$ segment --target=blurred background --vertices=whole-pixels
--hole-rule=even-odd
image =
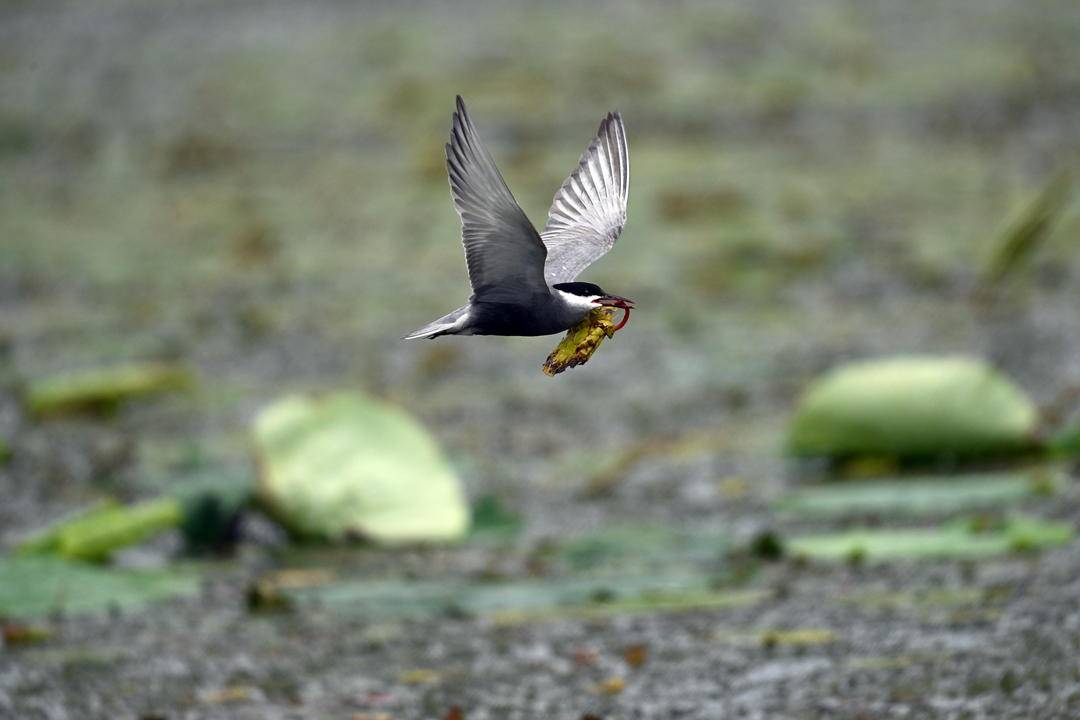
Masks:
[[[872,545],[843,545],[843,561],[798,580],[805,553],[783,552],[787,536],[895,524],[897,492],[881,485],[908,466],[881,447],[860,463],[793,463],[787,429],[803,392],[817,377],[852,360],[914,354],[972,356],[992,365],[1019,395],[1020,434],[1040,447],[1076,422],[1080,381],[1080,203],[1067,175],[1080,167],[1080,5],[1069,0],[721,2],[507,3],[52,0],[3,3],[0,12],[0,545],[8,554],[52,523],[104,502],[144,504],[188,488],[246,488],[274,462],[252,427],[263,407],[299,392],[330,391],[386,401],[431,435],[485,538],[443,549],[294,548],[270,512],[246,510],[209,544],[233,554],[194,567],[176,534],[157,536],[89,569],[196,573],[204,590],[147,612],[156,629],[115,613],[77,623],[43,620],[79,594],[82,580],[28,601],[9,573],[5,616],[34,619],[52,649],[116,645],[119,638],[144,637],[89,667],[35,650],[0,658],[0,714],[32,715],[196,712],[233,702],[265,717],[290,704],[315,712],[439,718],[457,704],[475,717],[579,716],[658,717],[692,696],[687,718],[723,711],[832,712],[911,705],[910,685],[973,707],[1066,703],[1078,648],[1032,644],[993,620],[1016,610],[1058,623],[1078,619],[1061,598],[1077,565],[1067,544],[1037,570],[1015,557],[907,559],[870,574],[859,563]],[[616,249],[581,277],[638,302],[632,322],[583,366],[551,379],[539,367],[559,338],[454,338],[405,343],[397,338],[463,303],[469,289],[442,154],[458,92],[525,213],[540,228],[553,195],[609,110],[624,114],[632,159],[629,220]],[[923,512],[901,524],[927,531],[1012,503],[1069,534],[1077,519],[1075,480],[1059,460],[959,463],[952,447],[931,458]],[[976,593],[911,614],[913,639],[930,613],[971,610],[969,669],[950,686],[948,645],[882,679],[883,669],[842,665],[836,655],[907,656],[930,647],[898,641],[864,605],[797,619],[852,583],[878,593],[947,587]],[[558,586],[545,611],[613,599],[637,604],[673,586],[690,616],[639,606],[635,615],[514,624],[508,640],[484,624],[487,610],[520,611],[522,597]],[[871,475],[891,502],[810,518],[776,508],[835,474]],[[825,671],[867,705],[822,705],[806,679]],[[252,631],[244,599],[319,610],[282,615]],[[417,596],[430,599],[414,625],[370,619]],[[796,692],[744,674],[756,662],[781,663]],[[972,470],[975,504],[935,495]],[[984,590],[1045,585],[1048,599],[992,596]],[[288,651],[301,635],[321,650],[254,664],[250,658]],[[725,593],[765,592],[718,619]],[[1072,658],[1025,684],[1050,650]],[[460,595],[479,580],[496,583],[489,596]],[[8,569],[52,578],[63,571],[52,566]],[[373,600],[357,577],[390,584]],[[778,626],[832,634],[768,636]],[[143,687],[119,694],[109,672]],[[144,664],[147,653],[173,659],[169,669]],[[833,613],[865,624],[848,636]],[[674,564],[686,572],[638,586]],[[279,577],[295,566],[328,574]],[[713,686],[679,685],[703,673]],[[590,580],[621,567],[599,590]],[[354,646],[337,634],[349,622]]]

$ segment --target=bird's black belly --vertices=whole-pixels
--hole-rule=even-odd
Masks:
[[[475,335],[540,336],[563,332],[581,319],[568,317],[552,303],[544,303],[536,305],[525,305],[505,303],[474,302],[470,309],[470,320],[469,325]]]

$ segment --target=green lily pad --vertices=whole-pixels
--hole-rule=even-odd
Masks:
[[[832,372],[814,383],[804,395],[789,426],[788,449],[794,455],[840,457],[874,455],[901,458],[966,458],[1023,452],[1036,446],[1037,411],[1029,398],[1009,380],[979,360],[966,358],[904,357],[855,363]]]
[[[417,422],[399,408],[352,393],[342,392],[320,396],[294,396],[278,401],[258,414],[253,433],[260,470],[258,496],[268,511],[298,536],[334,540],[355,537],[383,543],[394,543],[460,540],[469,528],[469,510],[459,481],[432,437]]]
[[[842,484],[801,490],[779,500],[775,506],[780,511],[813,516],[838,516],[854,514],[886,513],[890,515],[938,515],[967,509],[990,506],[999,507],[1014,505],[1026,499],[1053,491],[1055,484],[1052,474],[989,473],[983,474],[927,476]]]
[[[80,412],[107,412],[115,410],[120,404],[133,398],[187,388],[193,384],[193,378],[187,369],[179,365],[160,363],[144,363],[65,374],[31,382],[25,393],[25,403],[30,413],[38,417]]]
[[[1072,538],[1071,526],[1032,518],[1018,517],[1009,519],[1002,527],[981,531],[969,520],[954,522],[937,528],[855,529],[833,534],[803,536],[789,539],[789,548],[793,554],[814,558],[834,560],[859,558],[869,560],[981,557],[1036,550],[1063,544]]]
[[[110,608],[139,606],[176,596],[196,594],[200,585],[196,574],[185,571],[139,571],[104,568],[66,561],[55,557],[0,557],[0,616],[17,617],[43,616],[57,611],[72,612],[100,612]]]

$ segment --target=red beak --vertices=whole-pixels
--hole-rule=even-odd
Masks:
[[[609,306],[616,307],[627,310],[634,308],[634,301],[627,298],[614,295],[605,295],[593,301],[595,303],[605,306]]]

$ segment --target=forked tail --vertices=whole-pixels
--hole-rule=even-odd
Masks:
[[[406,340],[432,338],[449,334],[458,334],[464,327],[468,319],[468,306],[464,306],[410,333],[401,339]]]

